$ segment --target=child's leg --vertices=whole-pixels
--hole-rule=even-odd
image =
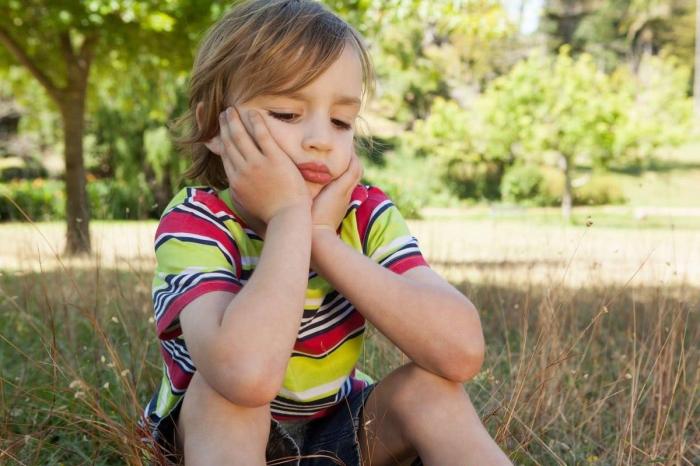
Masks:
[[[455,466],[476,465],[510,465],[510,462],[486,431],[461,384],[449,381],[410,363],[394,371],[382,380],[369,396],[363,409],[362,424],[366,428],[360,429],[359,438],[364,466],[409,464],[418,454],[425,465]]]
[[[252,408],[239,406],[230,402],[209,386],[197,371],[191,381],[183,401],[178,421],[177,441],[182,448],[184,444],[185,465],[189,466],[222,464],[231,465],[264,465],[266,448],[270,429],[271,418],[269,405]]]

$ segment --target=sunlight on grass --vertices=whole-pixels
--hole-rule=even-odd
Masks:
[[[700,359],[700,281],[700,243],[694,231],[624,230],[539,225],[524,229],[522,223],[454,220],[410,222],[432,266],[470,297],[480,310],[488,347],[484,369],[466,386],[489,430],[516,464],[694,464],[700,456],[700,447],[692,440],[700,437],[700,376],[697,370]],[[95,224],[92,231],[101,254],[77,261],[58,260],[49,250],[62,247],[63,226],[59,224],[36,224],[46,240],[29,225],[0,226],[1,255],[0,278],[0,414],[0,464],[158,464],[159,458],[141,440],[135,422],[160,377],[160,362],[152,315],[150,289],[154,263],[151,248],[155,222]],[[378,380],[405,361],[405,357],[370,325],[360,367]]]

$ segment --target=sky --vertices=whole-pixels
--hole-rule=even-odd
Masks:
[[[523,20],[521,27],[521,32],[524,34],[529,34],[535,31],[538,26],[540,13],[543,6],[544,0],[502,0],[507,12],[512,20],[517,22],[518,18],[519,10],[521,3],[525,1],[525,6]]]

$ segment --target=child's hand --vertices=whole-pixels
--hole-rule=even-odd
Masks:
[[[335,232],[343,219],[347,209],[350,198],[354,189],[361,178],[363,171],[358,156],[353,152],[349,165],[345,172],[339,177],[324,187],[316,197],[313,202],[312,209],[312,215],[314,232],[325,230],[330,230]]]
[[[286,153],[275,142],[263,120],[257,112],[250,111],[250,121],[252,125],[254,140],[241,121],[241,116],[236,108],[230,108],[220,114],[220,132],[223,149],[221,156],[232,193],[245,209],[267,224],[274,216],[287,208],[299,205],[309,207],[311,203],[309,192],[302,175]]]

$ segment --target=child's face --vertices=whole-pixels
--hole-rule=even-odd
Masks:
[[[311,162],[327,167],[332,179],[338,178],[348,167],[353,150],[353,140],[356,118],[360,109],[360,101],[362,90],[362,68],[358,55],[351,46],[346,46],[339,58],[315,80],[293,95],[260,95],[238,106],[243,116],[250,109],[257,110],[263,117],[273,137],[281,148],[288,154],[297,166]],[[315,198],[327,182],[313,178],[313,174],[309,174],[302,171],[311,195]],[[245,116],[243,119],[250,132],[250,126]]]

